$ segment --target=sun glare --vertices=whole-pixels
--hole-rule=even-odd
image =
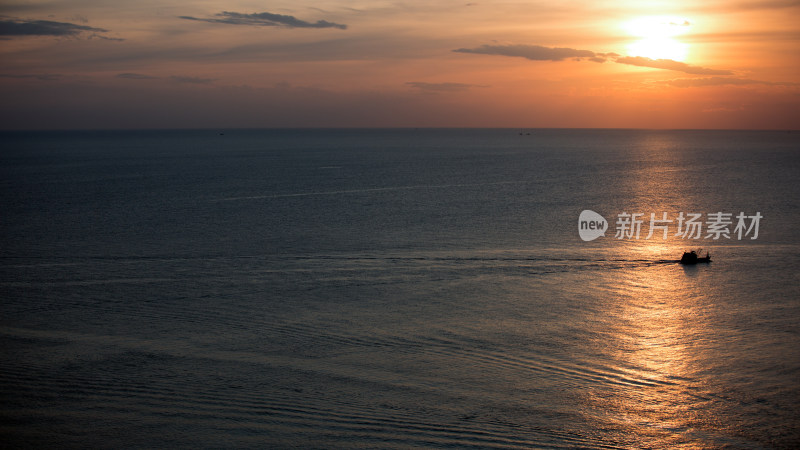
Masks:
[[[647,16],[634,19],[625,23],[623,28],[631,35],[639,39],[627,46],[629,56],[640,56],[655,59],[668,59],[679,61],[685,59],[688,53],[688,45],[679,41],[676,37],[686,32],[690,25],[689,21],[683,18],[664,16]]]

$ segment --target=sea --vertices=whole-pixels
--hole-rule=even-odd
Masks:
[[[800,133],[795,131],[709,131],[558,129],[231,129],[217,130],[0,132],[0,448],[427,448],[744,449],[800,448]],[[677,262],[688,249],[710,254],[711,262],[684,266]]]

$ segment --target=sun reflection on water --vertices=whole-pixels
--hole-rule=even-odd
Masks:
[[[642,135],[640,140],[632,146],[628,164],[636,165],[635,176],[625,180],[629,192],[627,212],[644,213],[641,238],[615,241],[616,252],[625,260],[642,262],[627,269],[604,274],[605,306],[601,311],[606,328],[602,343],[597,344],[602,359],[615,365],[612,369],[623,374],[624,383],[590,392],[592,408],[602,425],[616,430],[634,445],[655,448],[695,447],[697,433],[714,433],[711,400],[704,393],[703,378],[704,365],[715,358],[708,345],[711,326],[710,297],[705,290],[712,267],[685,267],[676,263],[684,250],[699,243],[675,237],[676,223],[670,226],[667,239],[659,232],[647,240],[647,230],[651,212],[657,217],[666,212],[673,220],[679,211],[691,211],[704,201],[684,178],[688,175],[676,170],[684,164],[685,150],[667,136],[655,132]]]
[[[573,351],[592,372],[602,374],[603,380],[583,385],[579,394],[582,410],[595,429],[603,430],[613,442],[636,448],[719,448],[727,446],[752,446],[753,433],[750,424],[763,422],[765,411],[780,417],[789,397],[780,385],[773,385],[775,377],[784,377],[784,366],[773,363],[783,358],[772,351],[785,335],[767,341],[772,332],[758,324],[777,300],[758,294],[763,287],[745,278],[750,276],[747,266],[737,266],[730,254],[736,251],[737,242],[708,238],[709,213],[730,208],[726,193],[708,181],[714,173],[697,150],[661,131],[642,132],[630,142],[618,164],[625,166],[625,176],[617,180],[620,195],[607,203],[609,229],[597,270],[576,279],[575,287],[564,287],[589,311],[580,317],[590,331],[590,345]],[[640,213],[641,233],[638,237],[615,236],[620,213]],[[682,214],[702,213],[702,234],[695,239],[680,233],[677,218]],[[691,266],[677,264],[683,251],[700,247],[711,252],[714,263]],[[651,212],[659,219],[664,213],[671,219],[668,236],[648,236]]]
[[[708,401],[699,393],[702,387],[697,373],[702,370],[702,361],[708,357],[703,349],[707,317],[706,297],[698,287],[701,283],[678,264],[665,262],[612,274],[617,278],[607,280],[609,296],[605,320],[608,327],[602,347],[605,359],[618,365],[612,369],[624,374],[625,384],[592,393],[593,410],[601,412],[602,420],[630,434],[631,430],[649,447],[675,447],[690,443],[693,435],[709,420],[702,405]],[[672,246],[661,243],[633,247],[633,254],[661,254],[670,250]]]

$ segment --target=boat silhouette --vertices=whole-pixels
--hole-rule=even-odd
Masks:
[[[709,252],[707,252],[705,257],[701,257],[693,250],[689,252],[684,252],[679,262],[680,264],[689,265],[693,265],[699,263],[710,263],[711,261]]]

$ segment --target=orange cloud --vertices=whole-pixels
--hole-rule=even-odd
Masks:
[[[289,15],[283,15],[266,12],[249,14],[234,12],[222,11],[224,12],[216,14],[214,18],[197,18],[190,16],[178,16],[183,19],[216,23],[239,25],[262,26],[280,26],[292,28],[331,28],[346,29],[347,25],[330,22],[323,20],[319,20],[313,23],[301,20]]]
[[[684,88],[689,87],[720,86],[730,86],[757,85],[780,86],[798,86],[798,83],[778,82],[773,82],[757,80],[736,78],[716,77],[710,77],[710,78],[676,79],[667,81],[664,83],[672,86]]]
[[[416,88],[424,92],[452,92],[465,91],[475,87],[488,87],[486,86],[449,82],[439,83],[415,82],[407,82],[406,85]]]
[[[639,56],[632,57],[628,56],[615,59],[617,63],[644,67],[678,71],[690,74],[703,75],[733,75],[733,71],[727,70],[711,69],[687,64],[669,59],[655,59]]]
[[[539,61],[561,61],[565,59],[596,58],[597,54],[591,51],[568,48],[551,48],[538,45],[484,45],[477,48],[462,48],[454,50],[454,52],[479,54],[497,55],[516,57],[522,57],[530,60]]]

